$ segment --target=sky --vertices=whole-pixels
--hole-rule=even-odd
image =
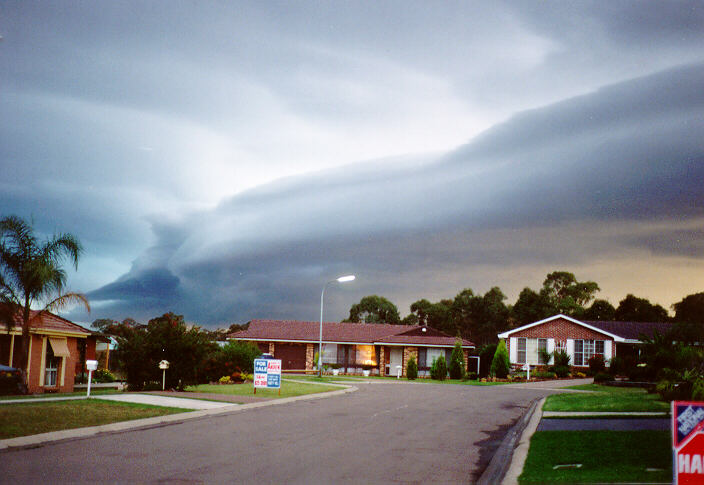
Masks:
[[[89,296],[92,313],[73,308],[64,315],[80,323],[100,318],[149,320],[170,310],[209,329],[261,318],[318,320],[322,286],[341,275],[356,274],[355,282],[328,285],[325,295],[325,320],[340,321],[362,296],[376,294],[390,298],[405,316],[413,300],[452,298],[465,287],[480,293],[499,285],[512,304],[523,287],[539,288],[547,273],[561,269],[600,284],[598,296],[616,305],[628,292],[668,307],[688,294],[704,291],[704,4],[700,2],[544,1],[434,2],[404,0],[379,2],[236,2],[152,1],[61,2],[5,1],[0,8],[0,216],[14,214],[32,221],[40,238],[64,231],[77,235],[85,248],[77,271],[69,270],[69,288]]]

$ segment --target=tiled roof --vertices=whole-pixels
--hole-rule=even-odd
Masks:
[[[640,340],[641,335],[651,338],[656,330],[662,335],[671,329],[673,324],[666,322],[635,322],[613,321],[585,321],[582,322],[625,339]]]
[[[31,310],[30,314],[31,324],[31,329],[35,331],[39,330],[44,331],[68,332],[78,334],[92,335],[92,332],[66,319],[47,311],[39,311]],[[22,329],[22,324],[21,315],[17,314],[14,319],[14,323],[13,327],[17,329]],[[6,329],[6,325],[0,322],[0,328]]]
[[[432,329],[429,335],[401,335],[418,329],[421,327],[406,325],[323,322],[323,340],[327,342],[360,343],[398,343],[436,345],[454,345],[454,338]],[[319,340],[320,322],[270,320],[252,320],[249,325],[248,329],[231,334],[229,338],[247,340],[277,340],[315,342]],[[464,340],[462,345],[473,346],[471,342]]]

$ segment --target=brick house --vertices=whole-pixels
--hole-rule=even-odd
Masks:
[[[550,353],[556,350],[565,350],[571,359],[571,365],[575,367],[588,367],[588,360],[594,355],[601,355],[607,363],[613,357],[637,356],[637,345],[642,343],[641,339],[643,335],[650,337],[657,331],[662,334],[669,330],[672,324],[668,323],[644,322],[588,321],[582,321],[560,314],[498,334],[499,338],[506,340],[511,364],[531,364],[540,365],[544,364],[539,351],[543,349]]]
[[[58,392],[73,392],[75,376],[83,371],[84,361],[88,359],[95,359],[96,337],[94,333],[68,320],[46,311],[31,311],[31,322],[28,366],[26,370],[29,393]],[[0,323],[0,363],[15,367],[19,366],[19,356],[22,339],[22,319],[18,316],[8,330],[6,323]]]
[[[340,373],[359,374],[365,369],[369,369],[373,375],[397,375],[397,365],[401,367],[402,375],[406,376],[406,365],[411,356],[415,356],[419,369],[419,376],[427,375],[433,360],[442,355],[448,360],[457,339],[430,327],[405,325],[323,322],[323,363],[340,368]],[[249,323],[248,329],[231,334],[227,339],[254,342],[264,352],[270,353],[282,361],[283,370],[313,370],[314,354],[318,351],[320,326],[319,322],[267,320],[254,320]],[[466,340],[461,340],[466,362],[469,350],[474,348],[474,344]]]

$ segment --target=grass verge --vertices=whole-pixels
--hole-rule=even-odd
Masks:
[[[644,389],[636,388],[623,388],[589,384],[571,387],[576,389],[596,391],[592,393],[568,393],[549,396],[543,408],[544,411],[579,411],[602,412],[638,412],[669,411],[670,404],[660,400],[658,394],[648,394]]]
[[[54,401],[31,403],[5,404],[0,407],[0,439],[4,439],[70,429],[107,424],[117,422],[185,412],[189,409],[172,408],[90,399],[88,400]]]
[[[290,397],[336,390],[341,390],[339,386],[312,384],[308,384],[296,382],[292,382],[285,378],[282,381],[280,396],[277,389],[257,389],[256,396],[261,397],[279,398]],[[205,384],[190,386],[185,389],[188,392],[210,393],[234,395],[253,395],[253,384],[251,383],[229,385]],[[298,377],[290,376],[288,377],[298,379]]]
[[[614,483],[622,482],[641,483],[670,483],[672,479],[671,462],[670,433],[666,431],[540,431],[533,435],[528,456],[518,483],[587,483],[591,482]],[[553,468],[557,465],[581,464],[581,468]]]
[[[77,391],[69,393],[34,394],[20,395],[4,395],[0,396],[0,400],[5,401],[35,399],[39,400],[48,398],[59,397],[65,397],[86,396],[86,390],[81,391]],[[121,391],[114,389],[91,389],[91,396],[121,393]]]
[[[425,378],[420,378],[410,381],[406,378],[399,379],[391,376],[371,376],[367,377],[359,376],[349,376],[345,375],[335,376],[326,375],[321,378],[317,376],[289,374],[287,377],[291,379],[312,381],[315,382],[342,382],[349,381],[351,385],[355,382],[374,380],[374,381],[405,382],[412,382],[434,384],[454,384],[461,385],[490,386],[517,383],[515,382],[484,382],[473,380],[469,380],[465,381],[453,379],[446,379],[442,381]]]

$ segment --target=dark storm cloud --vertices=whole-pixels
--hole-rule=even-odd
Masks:
[[[593,93],[520,114],[455,151],[423,165],[359,165],[283,180],[234,196],[214,209],[155,226],[158,242],[137,261],[129,274],[91,294],[94,300],[121,300],[117,306],[106,305],[101,311],[128,311],[136,290],[163,298],[161,309],[187,313],[190,319],[208,324],[262,317],[315,319],[316,296],[325,281],[342,273],[357,273],[359,280],[330,298],[330,315],[343,316],[351,301],[369,293],[386,293],[408,298],[424,296],[442,286],[441,276],[485,265],[580,263],[617,246],[665,248],[673,235],[656,232],[649,236],[607,235],[602,228],[630,221],[683,221],[704,216],[704,145],[704,65],[697,64],[610,86]]]

